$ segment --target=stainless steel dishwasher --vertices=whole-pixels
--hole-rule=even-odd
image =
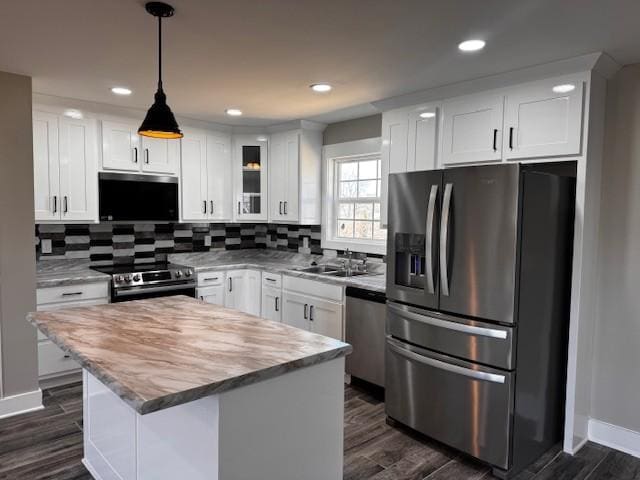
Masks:
[[[346,359],[346,372],[352,376],[384,388],[385,349],[386,294],[353,287],[346,287],[346,317],[345,324],[346,342],[353,346],[353,351]]]

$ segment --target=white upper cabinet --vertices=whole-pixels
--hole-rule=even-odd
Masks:
[[[103,153],[102,164],[102,168],[111,170],[140,171],[141,154],[140,149],[140,139],[137,133],[137,127],[132,124],[107,121],[102,121],[102,128]]]
[[[443,101],[443,131],[442,164],[447,165],[502,160],[502,130],[504,97],[500,95],[476,95]]]
[[[138,125],[132,122],[124,122],[102,121],[102,168],[106,170],[114,170],[173,175],[177,174],[179,161],[180,147],[180,140],[174,139],[159,139],[139,136],[137,133]]]
[[[268,217],[268,198],[267,194],[268,172],[268,163],[267,152],[268,142],[253,135],[239,135],[234,137],[233,146],[232,167],[234,171],[234,220],[239,221],[266,221]]]
[[[60,220],[59,190],[58,129],[58,117],[52,114],[34,111],[33,116],[34,183],[35,221],[41,221]]]
[[[382,178],[381,191],[382,200],[381,205],[381,225],[387,225],[387,219],[388,174],[407,171],[408,151],[409,109],[399,109],[383,113],[382,120],[381,171]]]
[[[436,105],[422,105],[415,108],[410,112],[409,117],[407,161],[407,171],[411,171],[432,170],[437,168],[436,165],[438,146],[438,125],[440,118],[440,108]]]
[[[142,171],[145,172],[163,174],[176,174],[177,168],[179,162],[180,148],[180,141],[175,139],[163,139],[144,137],[140,137],[142,149]]]
[[[210,208],[207,201],[207,167],[206,144],[206,135],[186,130],[181,141],[181,219],[184,221],[200,221],[208,219]]]
[[[515,89],[506,95],[504,126],[504,158],[509,159],[519,159],[575,155],[580,154],[581,146],[582,117],[584,86],[582,79],[574,77],[564,77],[535,83]]]
[[[233,216],[232,207],[232,182],[231,155],[231,140],[229,135],[217,134],[207,134],[206,139],[207,179],[207,192],[209,219],[217,221],[223,221],[232,220]]]
[[[97,125],[95,120],[79,120],[61,117],[59,124],[60,195],[62,200],[61,205],[61,219],[67,221],[98,221],[97,174]]]
[[[37,222],[61,221],[74,222],[98,222],[97,175],[97,141],[96,122],[90,119],[76,120],[49,113],[33,111],[34,185],[35,218]]]

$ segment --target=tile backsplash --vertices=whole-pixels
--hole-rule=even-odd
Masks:
[[[170,223],[154,224],[141,223],[125,224],[100,223],[75,225],[71,224],[38,224],[35,229],[37,257],[44,259],[88,259],[94,265],[102,264],[143,263],[164,260],[169,253],[200,252],[216,249],[274,248],[302,253],[321,254],[321,225],[230,224],[174,224]],[[42,253],[42,240],[51,241],[51,253]]]

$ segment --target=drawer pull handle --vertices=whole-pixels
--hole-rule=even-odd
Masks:
[[[399,346],[391,340],[387,339],[387,346],[395,353],[408,359],[442,370],[457,374],[466,376],[474,379],[496,383],[504,384],[506,380],[505,376],[471,369],[452,364],[428,357],[415,353]]]
[[[265,280],[272,282],[276,282],[276,279],[270,278],[265,278]]]
[[[81,295],[84,293],[80,291],[81,292],[68,292],[62,293],[62,296],[74,296]]]
[[[388,307],[392,312],[400,316],[428,325],[456,331],[472,335],[482,336],[501,339],[506,339],[508,335],[507,331],[463,324],[434,318],[410,312],[389,304]]]
[[[72,357],[68,354],[64,354],[63,358],[65,359],[69,359]]]
[[[207,277],[209,278],[204,278],[204,281],[214,281],[219,279],[219,277]]]

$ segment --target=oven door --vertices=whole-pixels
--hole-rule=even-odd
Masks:
[[[134,287],[127,289],[113,289],[111,301],[114,303],[127,301],[178,295],[184,295],[195,298],[196,296],[196,288],[195,284],[178,284],[176,285],[150,286],[144,287]]]
[[[512,424],[511,419],[513,413],[515,373],[487,367],[430,351],[387,337],[386,350],[386,412],[388,416],[428,436],[502,469],[508,469],[510,464],[510,440]]]

